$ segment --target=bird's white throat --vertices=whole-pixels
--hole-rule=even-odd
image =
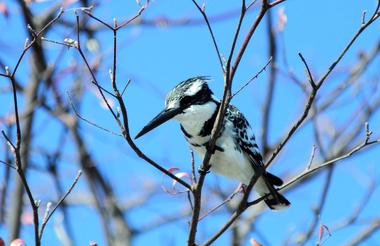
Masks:
[[[211,118],[217,108],[217,104],[215,102],[211,101],[201,105],[193,105],[188,108],[184,110],[184,112],[175,116],[175,119],[178,120],[189,134],[195,136],[199,134],[203,127],[205,122]]]

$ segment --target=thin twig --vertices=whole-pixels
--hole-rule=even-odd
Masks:
[[[23,58],[28,50],[32,47],[39,37],[40,36],[44,33],[47,28],[48,28],[54,23],[58,20],[60,19],[64,12],[63,8],[62,7],[59,11],[59,12],[55,18],[54,18],[45,26],[37,33],[35,34],[35,38],[34,38],[29,42],[27,46],[25,46],[22,52],[17,61],[14,69],[11,75],[11,76],[13,79]]]
[[[369,237],[379,230],[380,230],[380,219],[377,219],[371,223],[365,228],[349,242],[346,244],[344,245],[351,246],[355,246],[363,244]]]
[[[130,85],[131,81],[131,79],[128,79],[128,80],[123,89],[121,93],[121,96],[123,96],[125,91],[126,91],[127,87]]]
[[[106,27],[111,30],[113,30],[113,27],[97,17],[93,15],[92,14],[90,11],[85,9],[86,10],[82,10],[83,14],[84,13],[93,19],[97,21]]]
[[[47,222],[48,215],[49,215],[52,204],[51,202],[48,202],[46,206],[45,212],[43,217],[41,225],[46,224]],[[40,233],[40,238],[42,238],[41,235]]]
[[[257,1],[258,0],[254,0],[249,4],[248,5],[246,8],[248,11]]]
[[[214,212],[224,205],[226,204],[234,198],[236,194],[240,193],[238,192],[240,191],[236,190],[221,203],[216,206],[205,213],[201,216],[199,217],[199,221],[205,218],[210,215],[210,214]]]
[[[17,169],[13,164],[0,160],[0,163],[2,163],[11,168],[16,170]]]
[[[380,142],[380,138],[375,140],[366,142],[368,140],[364,140],[363,143],[359,144],[359,145],[352,149],[347,153],[341,156],[335,158],[331,160],[325,162],[321,164],[303,172],[295,177],[279,189],[281,190],[286,189],[291,186],[300,181],[304,178],[311,174],[324,168],[325,167],[335,163],[336,162],[341,161],[351,156],[362,149],[368,146],[376,144]]]
[[[266,64],[251,78],[241,87],[231,96],[231,99],[237,95],[238,94],[253,81],[258,78],[259,75],[265,71],[268,66],[272,61],[272,57],[270,57],[270,58]]]
[[[148,4],[141,6],[141,7],[139,11],[138,11],[136,15],[129,19],[124,22],[116,27],[116,30],[120,30],[119,29],[124,27],[128,25],[139,17],[140,17],[144,10],[146,9],[149,2],[148,0],[147,3]]]
[[[191,210],[195,209],[194,208],[194,207],[191,197],[191,191],[189,190],[186,191],[187,195],[187,198],[189,202]]]
[[[309,170],[311,167],[312,166],[315,155],[316,150],[316,146],[314,145],[313,144],[312,149],[310,155],[309,162],[308,160],[307,169],[305,170]]]
[[[271,2],[273,3],[268,3],[269,7],[273,7],[287,0],[277,0],[275,1]]]
[[[103,92],[103,91],[99,85],[99,84],[94,73],[85,56],[81,48],[80,35],[80,28],[79,15],[75,12],[76,17],[77,37],[77,42],[78,44],[76,48],[85,64],[91,76],[93,81],[94,81],[97,88],[102,98],[108,109],[111,113],[116,121],[118,122],[120,127],[122,128],[122,126],[116,114],[110,105]]]
[[[380,1],[379,1],[375,11],[371,18],[365,25],[361,25],[343,50],[329,67],[325,73],[317,82],[315,82],[316,87],[312,89],[302,114],[299,118],[293,125],[289,131],[286,136],[282,141],[277,147],[267,162],[266,164],[267,168],[281,151],[288,141],[305,120],[309,114],[309,112],[316,96],[317,92],[321,87],[327,78],[344,56],[362,32],[376,20],[377,20],[379,16],[377,12],[380,6]]]
[[[1,130],[1,132],[8,145],[12,150],[16,149],[16,146],[12,143],[10,139],[7,135],[4,130]]]
[[[78,44],[74,41],[75,42],[62,42],[48,39],[44,37],[41,37],[41,40],[45,42],[61,45],[66,46],[68,48],[76,48],[76,44]]]
[[[308,80],[313,89],[317,88],[316,87],[316,84],[315,83],[312,75],[308,65],[305,59],[301,53],[298,53],[298,54],[300,57],[306,68],[309,79]]]
[[[69,93],[68,91],[67,93],[69,101],[69,103],[74,112],[77,117],[90,125],[91,125],[99,129],[109,133],[117,136],[122,137],[122,134],[118,133],[115,132],[99,125],[98,124],[87,119],[80,114],[77,110],[75,106]]]
[[[191,0],[199,11],[203,17],[205,21],[212,39],[218,58],[223,74],[225,73],[225,69],[221,54],[219,50],[217,42],[210,23],[208,18],[205,12],[205,9],[200,6],[199,5],[196,1],[197,0]]]
[[[362,13],[362,20],[361,24],[364,25],[366,21],[365,20],[366,15],[366,11],[365,9]]]
[[[204,246],[208,246],[210,245],[226,231],[236,220],[241,215],[242,211],[236,210],[238,211],[235,211],[226,223],[220,228],[218,232],[217,232],[209,239],[202,245]]]
[[[45,220],[43,220],[39,234],[40,240],[42,237],[42,235],[45,227],[47,223],[52,216],[56,210],[64,201],[71,192],[77,183],[82,174],[82,172],[83,171],[79,170],[74,180],[71,185],[67,191],[57,203],[52,210],[47,216]]]
[[[103,91],[107,93],[109,95],[115,98],[117,97],[112,93],[97,83],[96,81],[92,80],[91,82]]]
[[[248,8],[246,6],[245,0],[242,0],[241,9],[241,11],[238,23],[234,36],[231,47],[227,62],[226,63],[226,72],[229,74],[225,74],[225,76],[229,76],[231,63],[235,49],[238,37],[239,37],[240,32],[246,12]],[[252,5],[254,3],[253,1]]]

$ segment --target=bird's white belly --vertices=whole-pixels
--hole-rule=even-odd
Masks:
[[[254,172],[249,161],[243,153],[235,149],[235,144],[232,138],[230,137],[221,136],[217,141],[216,145],[224,150],[223,152],[216,150],[212,156],[210,161],[211,167],[211,171],[223,176],[233,179],[238,180],[247,185],[253,176]],[[198,154],[201,161],[203,161],[206,151],[206,147],[192,147]]]

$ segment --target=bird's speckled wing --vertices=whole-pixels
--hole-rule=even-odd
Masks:
[[[233,105],[229,105],[226,114],[226,119],[232,122],[234,126],[235,136],[236,145],[240,147],[239,151],[241,151],[246,154],[250,161],[254,170],[259,170],[257,169],[263,168],[263,161],[257,144],[256,143],[255,137],[251,128],[248,122],[242,113]]]

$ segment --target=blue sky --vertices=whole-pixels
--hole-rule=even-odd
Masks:
[[[204,24],[191,26],[165,27],[131,26],[119,31],[118,62],[118,82],[121,86],[129,79],[133,80],[126,93],[125,102],[129,111],[131,132],[134,136],[145,124],[163,108],[164,94],[180,81],[192,76],[207,75],[212,77],[211,87],[218,97],[222,95],[223,78],[209,34]],[[284,46],[289,66],[300,79],[305,80],[304,66],[298,56],[298,51],[304,55],[316,78],[322,75],[345,46],[360,25],[363,9],[369,17],[377,1],[336,0],[312,1],[288,0],[273,9],[274,24],[278,21],[277,12],[284,7],[288,20],[283,34],[284,42],[277,44],[282,53]],[[146,190],[146,183],[160,184],[163,175],[137,157],[122,139],[105,133],[82,122],[81,131],[100,168],[109,179],[120,199],[127,201]],[[325,225],[332,226],[352,211],[367,189],[365,181],[370,176],[379,177],[379,146],[337,165],[321,220]],[[308,227],[312,217],[312,206],[318,203],[325,174],[286,194],[293,203],[288,210],[278,213],[267,211],[258,219],[256,226],[272,245],[277,245]],[[185,171],[190,171],[190,155],[186,143],[181,135],[177,122],[170,121],[137,141],[140,148],[152,158],[166,167],[178,167]],[[299,116],[305,97],[301,90],[285,76],[279,75],[275,93],[270,127],[269,142],[274,144],[287,131],[291,122]],[[315,142],[311,124],[307,124],[295,135],[269,170],[286,179],[302,170],[307,163],[312,146]],[[242,60],[234,81],[233,90],[237,90],[268,61],[266,26],[263,20],[254,36]],[[261,130],[261,108],[264,101],[268,73],[264,73],[231,102],[241,109],[258,135]],[[160,191],[147,206],[137,208],[128,214],[128,221],[133,225],[137,226],[166,214],[170,214],[186,207],[186,196],[171,196]],[[76,245],[85,245],[91,240],[105,244],[98,218],[93,208],[78,205],[70,209],[71,220],[75,233]],[[26,35],[22,30],[20,11],[14,3],[8,3],[13,13],[9,19],[0,16],[0,29],[6,36],[1,39],[1,46],[6,44],[11,52],[2,52],[0,57],[12,67],[23,46]],[[331,76],[321,93],[327,92],[344,79],[346,69],[356,62],[359,52],[371,49],[379,39],[379,23],[374,23],[357,41]],[[202,19],[191,1],[153,1],[143,15],[143,19],[155,19],[160,17]],[[159,245],[184,245],[187,233],[187,218],[137,237],[134,243],[138,245],[148,245],[155,241]],[[343,125],[362,98],[369,94],[370,90],[365,87],[356,97],[352,89],[341,101],[350,103],[324,113],[326,128]],[[94,10],[94,14],[110,23],[115,16],[118,20],[124,20],[136,13],[138,7],[134,1],[115,1],[107,0]],[[109,129],[119,131],[109,112],[103,109],[94,94],[89,93],[84,97],[81,111],[84,116]],[[36,129],[46,129],[35,139],[37,147],[41,145],[53,149],[57,145],[59,123],[47,120],[47,114],[39,111]],[[112,33],[105,30],[96,35],[101,50],[106,54],[99,68],[98,79],[105,87],[110,88],[108,71],[112,63]],[[225,20],[212,23],[221,52],[227,57],[238,17],[235,15]],[[48,188],[53,181],[41,172],[31,171],[28,177],[44,203],[55,198],[55,192]],[[66,157],[62,163],[62,176],[67,186],[74,177],[78,168],[75,158],[75,147],[69,144],[64,150]],[[203,241],[228,218],[222,213],[208,218],[201,222],[198,238]],[[207,13],[211,16],[241,7],[239,1],[224,1],[208,0],[206,6]],[[363,228],[366,224],[335,232],[324,245],[341,245]],[[237,186],[236,182],[210,174],[206,179],[207,185],[221,184],[223,189],[231,191]],[[376,206],[380,198],[378,190],[362,214],[365,219],[379,215]],[[43,240],[48,245],[54,245],[58,242],[52,226],[59,217],[58,213],[49,225]],[[75,36],[71,29],[57,28],[47,36],[56,40]],[[82,63],[78,54],[72,49],[66,52],[61,66]],[[377,58],[362,78],[364,82],[378,76],[379,59]],[[256,9],[247,15],[238,43],[241,43],[257,12]],[[375,136],[380,134],[379,124],[380,118],[378,112],[369,122]],[[19,79],[27,82],[29,60],[25,59],[19,73]],[[88,190],[83,176],[72,195],[84,194]],[[62,90],[70,90],[74,76],[68,76],[58,84]],[[54,60],[61,47],[47,43],[50,61]],[[32,4],[34,11],[43,11],[51,2]],[[32,241],[32,227],[24,226],[23,237]],[[215,245],[226,245],[229,239],[228,233],[217,241]],[[10,105],[9,97],[2,94],[0,100],[1,105]],[[43,161],[36,150],[32,160],[38,165]],[[283,55],[279,54],[279,67],[284,68]],[[0,108],[1,115],[9,111],[10,106]],[[368,242],[374,244],[379,242],[374,235]],[[67,13],[64,17],[73,21],[73,14]],[[1,226],[0,235],[6,234],[6,228]],[[316,236],[308,243],[315,246]],[[19,32],[9,32],[10,26]],[[259,238],[257,234],[253,233],[249,237]],[[87,87],[91,87],[89,77]],[[89,59],[95,57],[89,54]]]

